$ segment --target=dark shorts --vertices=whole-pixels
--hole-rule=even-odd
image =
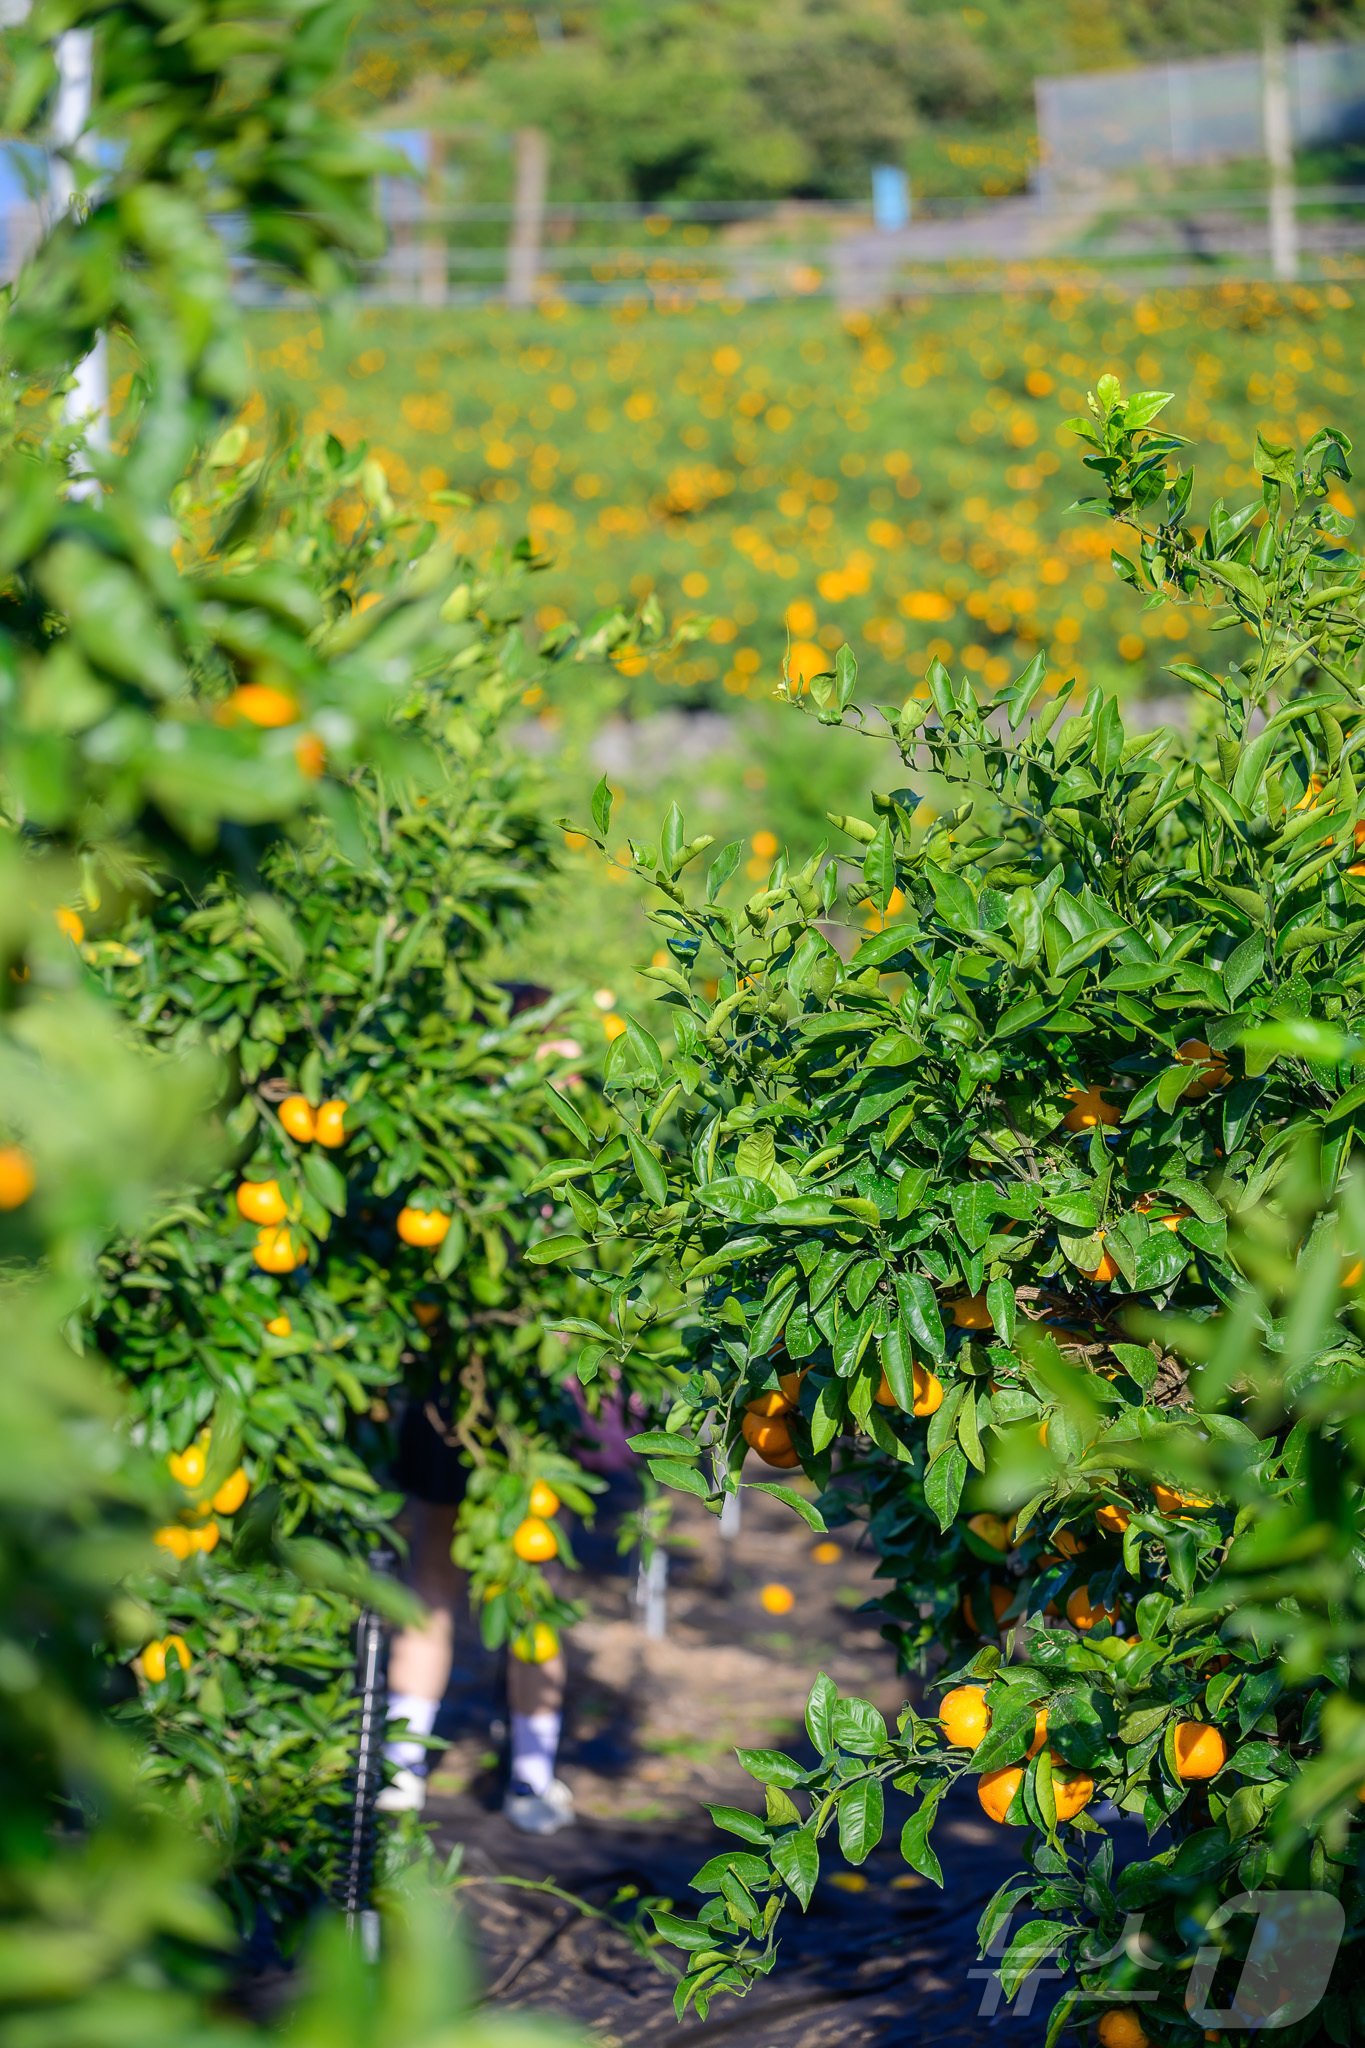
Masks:
[[[448,1424],[439,1399],[409,1396],[400,1416],[391,1483],[409,1496],[434,1505],[457,1506],[464,1498],[469,1476],[467,1466],[458,1446],[448,1441]]]

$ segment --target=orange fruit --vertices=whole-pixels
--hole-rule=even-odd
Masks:
[[[931,1416],[941,1405],[944,1398],[944,1388],[936,1375],[916,1364],[912,1373],[913,1414],[917,1417]]]
[[[303,1262],[303,1251],[287,1227],[266,1227],[259,1231],[252,1255],[254,1261],[263,1271],[273,1274],[286,1275],[296,1270]]]
[[[1115,1622],[1118,1617],[1118,1610],[1095,1604],[1091,1598],[1089,1586],[1075,1588],[1065,1602],[1065,1611],[1068,1620],[1079,1630],[1088,1631],[1102,1621]]]
[[[1206,1041],[1196,1038],[1191,1038],[1181,1042],[1176,1049],[1176,1059],[1181,1063],[1199,1067],[1199,1072],[1191,1078],[1182,1091],[1182,1098],[1193,1101],[1202,1100],[1216,1089],[1226,1086],[1230,1077],[1226,1060],[1221,1053],[1214,1053]]]
[[[967,1520],[966,1526],[984,1543],[1002,1554],[1010,1548],[1012,1537],[1011,1523],[1005,1517],[989,1512],[972,1514]]]
[[[167,1465],[169,1472],[179,1485],[188,1490],[195,1490],[202,1484],[207,1466],[206,1447],[203,1441],[192,1444],[182,1451],[168,1456]]]
[[[843,1554],[839,1545],[831,1541],[822,1541],[814,1546],[810,1554],[813,1561],[823,1566],[835,1565],[841,1562]]]
[[[1221,1731],[1212,1724],[1191,1720],[1183,1720],[1176,1723],[1173,1743],[1177,1772],[1181,1779],[1187,1781],[1210,1779],[1221,1770],[1227,1759],[1227,1745]]]
[[[1053,1531],[1051,1540],[1056,1550],[1064,1557],[1073,1558],[1081,1554],[1084,1548],[1083,1540],[1073,1531],[1065,1527]]]
[[[795,1595],[788,1586],[778,1583],[768,1583],[761,1588],[758,1596],[760,1604],[767,1613],[776,1616],[781,1616],[791,1612],[795,1605]]]
[[[1049,1709],[1045,1705],[1038,1708],[1035,1715],[1034,1732],[1026,1754],[1030,1760],[1042,1749],[1046,1737],[1049,1719]]]
[[[949,1691],[941,1701],[939,1719],[949,1744],[975,1751],[991,1725],[991,1712],[982,1690],[974,1686],[961,1686]]]
[[[300,736],[294,747],[294,758],[301,773],[308,779],[319,779],[326,768],[326,752],[322,741],[316,733],[308,732]]]
[[[348,1106],[344,1099],[331,1099],[322,1103],[317,1112],[315,1122],[315,1141],[329,1149],[339,1148],[345,1141],[344,1119]]]
[[[1078,1269],[1093,1283],[1107,1286],[1118,1274],[1119,1268],[1107,1250],[1102,1250],[1101,1255],[1096,1267],[1089,1269]],[[1096,1234],[1102,1246],[1106,1235],[1105,1231],[1101,1230]]]
[[[1183,1206],[1158,1215],[1154,1219],[1155,1223],[1173,1233],[1177,1230],[1180,1222],[1189,1218],[1192,1212]],[[1145,1217],[1161,1206],[1162,1197],[1150,1193],[1142,1196],[1135,1205],[1135,1211]]]
[[[451,1222],[450,1216],[437,1210],[426,1211],[410,1206],[404,1206],[399,1213],[396,1227],[399,1238],[409,1246],[428,1248],[439,1246],[448,1234]],[[319,1111],[319,1126],[323,1114]]]
[[[167,1667],[167,1654],[165,1642],[159,1640],[153,1640],[146,1644],[137,1662],[145,1679],[152,1683],[160,1683],[165,1679]]]
[[[1053,1794],[1058,1821],[1073,1819],[1092,1799],[1095,1787],[1093,1777],[1085,1771],[1070,1769],[1053,1752]]]
[[[256,1182],[244,1180],[236,1189],[236,1203],[239,1213],[246,1220],[263,1226],[283,1223],[287,1213],[286,1204],[277,1179]]]
[[[991,1819],[1001,1824],[1005,1823],[1009,1808],[1023,1784],[1024,1770],[1020,1765],[1002,1767],[983,1773],[978,1780],[978,1796],[980,1804]]]
[[[792,1405],[783,1392],[770,1389],[745,1402],[745,1413],[764,1417],[773,1417],[789,1413]]]
[[[992,1584],[989,1595],[991,1607],[997,1624],[1001,1622],[1011,1602],[1012,1596],[1010,1589],[1002,1584]],[[962,1602],[962,1612],[969,1628],[979,1634],[984,1632],[978,1625],[970,1595],[964,1595]]]
[[[306,1097],[296,1093],[283,1098],[278,1108],[279,1120],[286,1133],[301,1143],[311,1143],[315,1136],[315,1114]]]
[[[958,1297],[948,1303],[952,1322],[958,1327],[970,1330],[980,1330],[994,1328],[985,1294]]]
[[[164,1639],[161,1646],[167,1664],[172,1655],[176,1658],[182,1670],[189,1670],[191,1662],[190,1652],[182,1636],[174,1633]]]
[[[1120,2007],[1105,2012],[1098,2021],[1097,2036],[1101,2048],[1151,2048],[1150,2040],[1140,2022],[1137,2012],[1132,2007]]]
[[[271,685],[248,682],[235,688],[217,712],[219,723],[231,723],[242,720],[263,728],[280,728],[294,723],[300,715],[298,701],[292,694]]]
[[[191,1548],[210,1553],[216,1548],[220,1539],[220,1531],[216,1521],[210,1521],[202,1529],[191,1532]]]
[[[179,1561],[185,1560],[196,1546],[192,1532],[177,1524],[162,1527],[155,1532],[153,1540],[156,1545],[166,1550]]]
[[[800,1389],[808,1368],[802,1368],[779,1374],[779,1385],[782,1393],[791,1408],[795,1409],[799,1404]]]
[[[1188,1513],[1194,1513],[1213,1505],[1208,1499],[1191,1493],[1187,1493],[1159,1481],[1153,1483],[1153,1492],[1157,1507],[1166,1515],[1173,1517]]]
[[[0,1211],[12,1211],[23,1205],[33,1193],[36,1181],[32,1165],[26,1153],[18,1145],[0,1146]]]
[[[746,1414],[742,1419],[741,1432],[745,1440],[758,1454],[763,1461],[772,1466],[788,1469],[799,1465],[799,1457],[792,1443],[790,1428],[785,1416],[763,1417]]]
[[[1097,1508],[1095,1512],[1095,1524],[1106,1533],[1120,1535],[1129,1527],[1130,1517],[1124,1509],[1115,1505],[1106,1503]]]
[[[1342,1275],[1341,1284],[1343,1288],[1349,1290],[1358,1287],[1365,1275],[1365,1259],[1358,1258],[1347,1265]],[[9,1206],[0,1197],[0,1207]]]
[[[529,1515],[520,1522],[513,1535],[512,1544],[515,1555],[525,1563],[543,1563],[557,1555],[558,1546],[554,1531],[542,1517]]]
[[[1062,1119],[1064,1128],[1074,1132],[1089,1130],[1101,1126],[1115,1126],[1121,1122],[1122,1110],[1107,1101],[1101,1088],[1082,1088],[1074,1087],[1066,1091],[1070,1107]]]
[[[547,1519],[557,1513],[561,1505],[559,1497],[549,1485],[538,1478],[532,1485],[529,1503],[529,1512],[532,1517]]]
[[[243,1504],[249,1491],[249,1482],[245,1469],[240,1466],[224,1480],[212,1497],[212,1510],[221,1515],[233,1515]]]
[[[292,1323],[287,1314],[280,1314],[268,1320],[265,1326],[267,1333],[279,1338],[289,1337],[292,1333]]]
[[[513,1638],[510,1647],[512,1655],[520,1662],[542,1665],[551,1661],[559,1654],[560,1645],[557,1633],[549,1623],[539,1621]],[[493,1596],[491,1589],[485,1598]]]
[[[83,920],[78,912],[66,906],[60,906],[53,912],[54,920],[60,930],[75,944],[80,945],[86,936]]]

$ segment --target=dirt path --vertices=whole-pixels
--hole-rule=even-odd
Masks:
[[[694,1906],[686,1881],[721,1842],[698,1809],[704,1799],[756,1805],[755,1788],[732,1757],[737,1743],[809,1753],[801,1723],[804,1694],[816,1667],[893,1712],[905,1694],[873,1621],[857,1612],[872,1586],[871,1563],[840,1536],[837,1562],[816,1561],[816,1539],[780,1504],[748,1494],[738,1543],[723,1545],[715,1520],[684,1500],[674,1524],[667,1638],[646,1641],[634,1602],[633,1561],[614,1554],[615,1527],[601,1526],[580,1543],[593,1618],[575,1631],[570,1649],[572,1706],[560,1768],[578,1798],[580,1826],[541,1845],[515,1835],[498,1813],[496,1734],[489,1729],[497,1666],[466,1639],[443,1723],[451,1744],[433,1776],[429,1809],[442,1847],[463,1843],[468,1875],[547,1876],[602,1905],[626,1884]],[[1033,2014],[981,2012],[985,1983],[976,1968],[975,1918],[1014,1860],[1012,1839],[983,1820],[972,1800],[945,1815],[937,1833],[946,1879],[942,1893],[905,1868],[894,1848],[901,1822],[893,1799],[887,1845],[858,1872],[833,1859],[808,1915],[789,1914],[777,1971],[744,2001],[722,2000],[706,2025],[673,2021],[671,1981],[613,1931],[575,1915],[554,1899],[490,1884],[464,1893],[476,1918],[491,2003],[561,2013],[586,2027],[599,2048],[688,2048],[708,2042],[756,2048],[886,2048],[891,2044],[979,2042],[985,2034],[1027,2048],[1043,2040],[1045,1995]],[[770,1581],[790,1587],[797,1604],[780,1620],[765,1612],[757,1594]]]

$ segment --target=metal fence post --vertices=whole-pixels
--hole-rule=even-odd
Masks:
[[[379,1614],[369,1607],[362,1610],[356,1627],[356,1687],[360,1708],[357,1732],[349,1833],[338,1891],[338,1902],[345,1914],[349,1931],[358,1938],[366,1960],[378,1960],[380,1934],[379,1917],[373,1903],[373,1877],[377,1837],[376,1801],[382,1783],[384,1742],[388,1715],[388,1628]],[[394,1553],[381,1549],[371,1559],[372,1570],[385,1575],[393,1571]]]

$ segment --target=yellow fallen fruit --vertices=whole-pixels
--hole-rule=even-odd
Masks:
[[[781,1616],[791,1612],[795,1605],[795,1595],[788,1586],[778,1583],[769,1583],[760,1588],[759,1599],[761,1605],[767,1613],[776,1616]]]
[[[824,1566],[834,1565],[841,1562],[843,1554],[839,1545],[826,1540],[815,1545],[811,1552],[812,1561]]]

